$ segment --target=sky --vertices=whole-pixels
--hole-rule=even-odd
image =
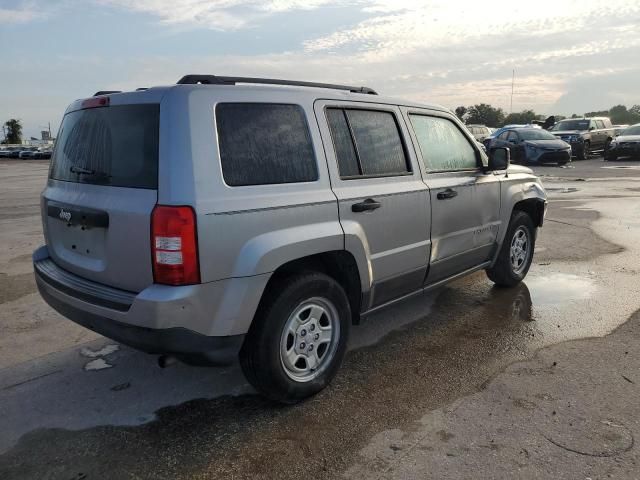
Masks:
[[[37,136],[50,123],[54,136],[66,106],[73,100],[92,95],[96,90],[125,89],[171,84],[188,73],[280,78],[370,86],[382,94],[428,103],[436,103],[452,108],[485,102],[510,111],[512,73],[515,69],[513,112],[531,108],[541,114],[571,114],[606,109],[617,104],[640,104],[640,0],[537,0],[533,1],[377,0],[332,1],[327,0],[0,0],[0,123],[14,117],[23,121],[25,136]]]

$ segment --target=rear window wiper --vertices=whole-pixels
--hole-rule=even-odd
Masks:
[[[71,166],[70,170],[72,173],[89,175],[93,175],[96,173],[95,170],[86,169],[82,167],[75,166]]]

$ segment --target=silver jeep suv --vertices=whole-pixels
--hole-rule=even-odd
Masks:
[[[264,79],[187,75],[175,85],[132,92],[103,92],[71,104],[64,115],[41,204],[46,245],[33,252],[33,263],[38,287],[46,302],[69,319],[106,336],[149,353],[171,356],[192,364],[226,364],[238,357],[249,381],[266,396],[290,404],[322,390],[335,375],[344,356],[351,325],[372,312],[482,268],[498,286],[513,286],[522,280],[530,267],[537,233],[546,212],[546,193],[537,178],[526,167],[510,166],[508,149],[493,149],[487,157],[464,126],[445,108],[380,97],[369,88]]]

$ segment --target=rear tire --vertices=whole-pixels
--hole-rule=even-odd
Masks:
[[[265,295],[240,352],[240,363],[246,378],[257,390],[270,399],[291,405],[317,393],[326,387],[337,373],[346,351],[351,322],[351,310],[345,290],[332,278],[322,273],[310,272],[298,274],[276,281]]]
[[[503,287],[513,287],[522,281],[525,277],[530,267],[533,257],[535,246],[535,226],[530,216],[525,212],[516,210],[512,214],[508,229],[496,261],[492,267],[486,270],[488,278],[498,286]]]

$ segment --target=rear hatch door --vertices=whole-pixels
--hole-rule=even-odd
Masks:
[[[114,287],[137,292],[153,283],[150,242],[150,216],[157,201],[159,140],[159,103],[110,104],[107,96],[103,102],[95,101],[96,97],[80,104],[79,109],[67,111],[63,120],[52,159],[48,184],[42,195],[42,211],[46,242],[53,261],[62,268],[85,278]]]

